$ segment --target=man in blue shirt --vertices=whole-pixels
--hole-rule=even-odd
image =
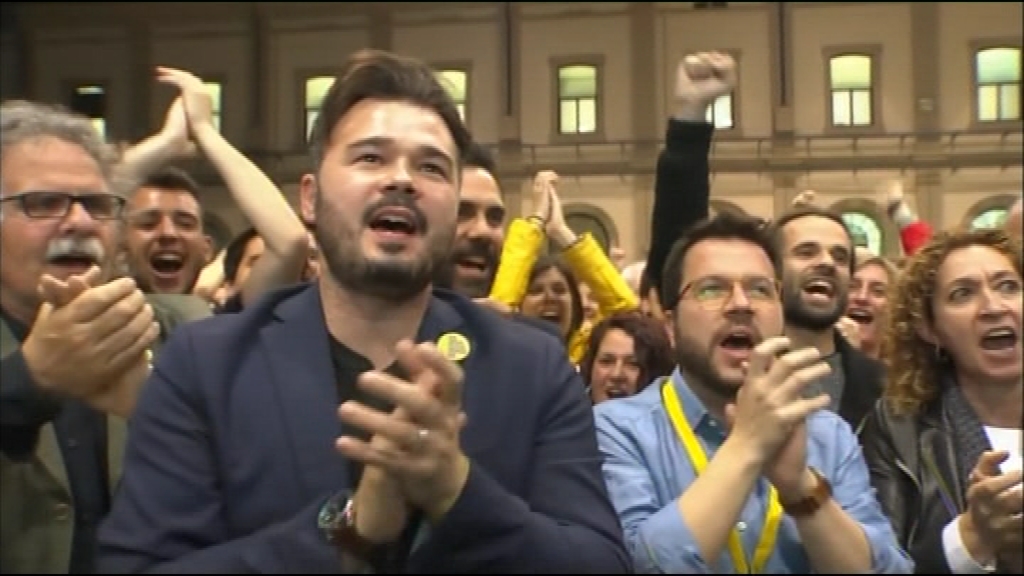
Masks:
[[[595,408],[599,445],[605,457],[604,475],[638,573],[913,573],[913,563],[901,549],[874,495],[859,445],[848,424],[829,410],[827,394],[808,398],[803,389],[830,369],[815,348],[790,350],[789,340],[780,336],[784,325],[778,278],[778,262],[758,222],[725,214],[703,223],[676,244],[667,259],[664,280],[665,308],[675,336],[678,366],[672,377],[654,383],[636,396],[604,403]]]

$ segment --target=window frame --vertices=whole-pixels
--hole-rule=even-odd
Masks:
[[[1021,37],[1006,37],[1002,38],[989,38],[972,41],[968,52],[970,76],[968,84],[970,92],[969,98],[971,103],[970,120],[970,128],[974,131],[1000,131],[1010,128],[1019,128],[1024,118],[1024,90],[1018,89],[1021,102],[1019,103],[1020,117],[1014,120],[1003,119],[992,121],[983,121],[979,120],[978,77],[977,55],[984,50],[995,48],[1015,48],[1021,52],[1022,67],[1024,67],[1024,44]],[[1024,84],[1024,71],[1022,71],[1019,84]]]
[[[881,71],[883,50],[880,44],[828,46],[823,49],[823,56],[825,96],[825,133],[832,134],[876,134],[885,133],[881,94],[883,89]],[[872,120],[870,124],[849,126],[839,125],[834,125],[833,90],[831,67],[833,59],[844,56],[865,56],[871,58],[871,71],[870,100]]]
[[[444,61],[432,63],[431,68],[437,73],[445,71],[456,71],[463,72],[466,77],[466,89],[464,102],[462,102],[464,107],[463,124],[467,126],[471,126],[472,111],[473,106],[472,101],[474,76],[472,62],[471,60],[460,60],[456,61]]]
[[[551,141],[557,143],[598,142],[605,140],[605,124],[604,120],[605,112],[604,102],[605,74],[605,56],[597,54],[588,55],[562,56],[552,57],[549,62],[551,83]],[[589,66],[594,68],[596,76],[595,107],[595,131],[588,133],[561,133],[561,108],[562,100],[560,90],[559,78],[561,69],[571,66]]]
[[[225,96],[227,92],[227,85],[226,78],[222,75],[212,74],[210,75],[197,75],[202,81],[205,88],[207,84],[219,84],[220,88],[220,100],[218,104],[219,112],[215,111],[214,114],[218,119],[218,123],[216,127],[221,134],[225,134],[225,120],[224,116],[225,110]]]
[[[112,82],[108,79],[102,78],[96,78],[77,77],[67,79],[62,83],[64,96],[61,100],[67,107],[68,110],[87,117],[92,121],[102,119],[104,123],[103,133],[99,135],[106,142],[114,142],[111,132],[110,106],[111,86]],[[87,86],[98,86],[103,88],[106,108],[106,115],[101,118],[88,116],[75,111],[70,100],[79,89]]]
[[[325,67],[298,68],[295,73],[295,92],[297,105],[294,110],[296,126],[295,132],[296,144],[294,150],[304,150],[308,149],[309,132],[307,131],[308,115],[308,110],[306,106],[306,91],[307,81],[315,78],[324,77],[337,78],[337,69]]]

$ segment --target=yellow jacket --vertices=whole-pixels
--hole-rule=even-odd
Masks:
[[[562,252],[562,257],[573,271],[579,281],[588,285],[598,306],[598,314],[594,322],[614,313],[636,309],[640,305],[637,297],[591,235],[587,233]],[[511,221],[490,297],[514,308],[519,307],[528,289],[530,271],[537,259],[545,239],[545,232],[538,224],[526,219],[518,218]],[[585,354],[589,341],[591,326],[586,324],[571,336],[566,344],[571,361],[577,364]]]

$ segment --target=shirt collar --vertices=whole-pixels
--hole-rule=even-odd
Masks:
[[[681,404],[684,416],[694,431],[700,435],[707,437],[709,436],[719,440],[724,439],[724,424],[718,422],[707,410],[705,406],[692,390],[677,366],[671,377],[671,382],[675,389]]]

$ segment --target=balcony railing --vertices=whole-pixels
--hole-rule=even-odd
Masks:
[[[882,169],[953,169],[975,167],[1004,167],[1021,165],[1024,142],[1021,130],[997,132],[951,132],[852,136],[842,135],[795,136],[784,138],[765,138],[715,139],[709,152],[712,172],[753,173],[787,171],[828,171]],[[659,140],[631,140],[572,144],[493,144],[488,146],[498,162],[500,175],[506,177],[528,177],[541,169],[553,169],[564,175],[612,175],[653,173],[663,142]],[[304,150],[286,152],[250,151],[246,153],[278,182],[295,182],[309,167],[309,156]],[[206,162],[197,161],[186,167],[202,180],[216,180],[216,176]]]

